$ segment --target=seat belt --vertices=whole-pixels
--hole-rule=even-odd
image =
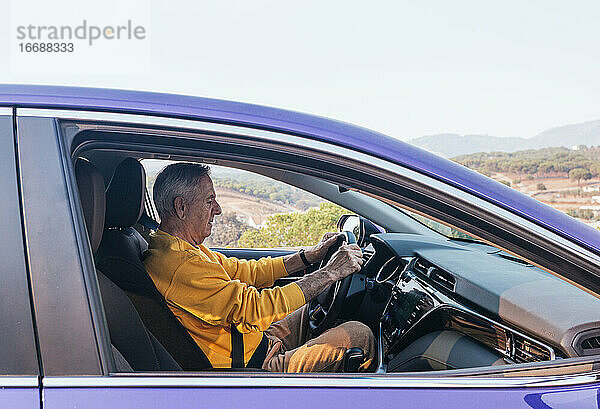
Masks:
[[[243,334],[239,332],[234,324],[232,322],[231,327],[231,357],[232,361],[231,366],[233,368],[245,368],[244,359],[244,347]]]
[[[253,354],[248,363],[246,367],[248,368],[261,369],[265,360],[268,348],[268,343],[269,345],[268,338],[263,334],[263,335],[260,343]]]
[[[231,323],[231,368],[248,368],[261,369],[267,355],[267,350],[269,346],[269,339],[264,334],[254,352],[248,361],[248,365],[244,365],[244,335]]]
[[[263,334],[260,342],[250,359],[247,365],[244,365],[244,347],[243,334],[238,331],[234,324],[231,324],[231,329],[232,349],[231,347],[232,368],[248,368],[261,369],[266,356],[269,342],[267,337]]]

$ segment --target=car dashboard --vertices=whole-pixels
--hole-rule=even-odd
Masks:
[[[395,357],[418,338],[433,331],[452,330],[465,335],[481,348],[491,351],[507,364],[552,360],[563,357],[585,355],[576,343],[583,341],[581,334],[592,333],[600,328],[597,313],[600,309],[600,303],[598,299],[542,270],[484,243],[458,242],[444,238],[426,238],[419,235],[390,233],[371,235],[371,244],[365,254],[368,259],[363,270],[367,278],[367,287],[385,301],[378,320],[380,349],[380,371],[394,372]],[[565,301],[577,299],[576,303],[564,304],[561,299]]]

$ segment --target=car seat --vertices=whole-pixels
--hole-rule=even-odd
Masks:
[[[97,276],[110,337],[111,347],[118,352],[114,356],[118,371],[126,371],[131,369],[135,371],[181,371],[181,367],[177,363],[161,344],[144,325],[132,304],[124,292],[111,282],[101,271],[97,270]],[[104,182],[100,173],[90,162],[84,159],[78,159],[75,164],[75,173],[83,212],[92,251],[97,249],[102,238],[105,214],[105,199]]]
[[[107,277],[127,294],[146,326],[166,348],[184,370],[204,370],[212,367],[208,359],[171,311],[160,293],[147,273],[142,262],[143,254],[148,249],[148,243],[134,227],[144,213],[144,197],[146,186],[146,174],[140,162],[132,158],[127,158],[117,166],[106,192],[106,215],[104,235],[96,253],[96,266],[105,273]]]

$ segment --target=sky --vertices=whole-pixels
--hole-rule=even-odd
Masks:
[[[600,1],[354,1],[212,0],[179,1],[107,0],[90,2],[69,0],[42,1],[8,0],[2,4],[10,10],[0,15],[0,83],[55,84],[145,90],[210,97],[267,105],[315,114],[364,126],[403,140],[435,133],[479,134],[530,137],[551,127],[600,119]],[[19,45],[37,40],[17,38],[19,26],[79,26],[84,22],[102,28],[128,23],[143,27],[144,39],[96,40],[91,46],[88,39],[75,41],[75,52],[40,53],[22,52]]]

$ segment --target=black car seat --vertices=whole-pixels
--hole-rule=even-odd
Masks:
[[[181,371],[181,368],[173,358],[145,326],[127,296],[101,272],[97,270],[97,276],[110,335],[111,345],[117,352],[114,357],[117,365],[117,370],[154,371]],[[78,159],[75,164],[75,173],[85,220],[92,251],[96,250],[102,238],[105,214],[105,199],[104,182],[100,173],[90,162],[84,159]]]
[[[143,254],[148,249],[148,243],[134,227],[144,213],[144,197],[146,185],[146,174],[140,162],[132,158],[127,158],[118,165],[106,191],[106,210],[105,231],[96,255],[96,266],[106,274],[108,278],[124,291],[133,303],[146,326],[166,348],[184,370],[204,370],[212,367],[208,359],[168,307],[164,299],[147,273],[142,262]]]

